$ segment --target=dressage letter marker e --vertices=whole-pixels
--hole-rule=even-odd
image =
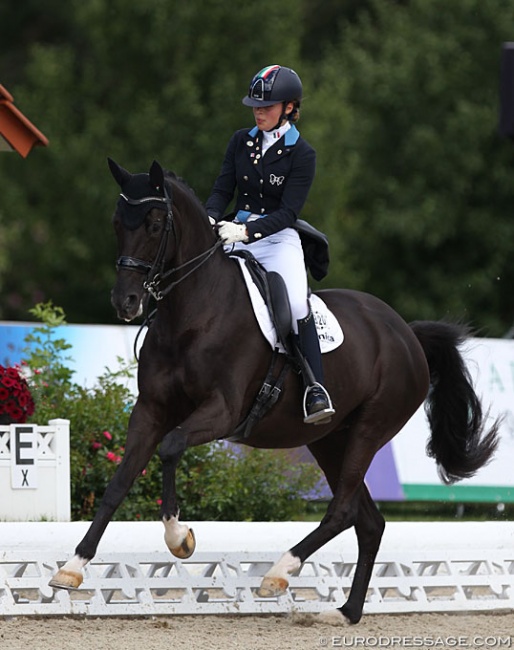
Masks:
[[[34,426],[30,425],[17,425],[11,428],[11,483],[12,489],[33,489],[37,488],[37,434]]]

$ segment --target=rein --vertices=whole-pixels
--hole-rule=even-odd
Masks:
[[[179,284],[195,271],[201,267],[214,253],[219,247],[223,245],[221,241],[217,241],[214,245],[202,253],[179,266],[170,269],[162,274],[156,273],[151,280],[148,280],[143,283],[143,287],[158,301],[165,297],[173,288]],[[163,289],[158,288],[160,284],[166,280],[172,275],[182,270],[197,261],[199,263],[178,279],[169,284]]]
[[[162,300],[171,290],[204,264],[223,243],[219,240],[211,247],[202,253],[180,265],[163,272],[165,252],[168,244],[169,234],[174,228],[172,199],[164,182],[163,187],[164,197],[157,197],[151,196],[138,199],[131,199],[121,192],[120,196],[130,205],[139,205],[151,202],[161,202],[166,204],[167,213],[165,227],[155,259],[152,263],[136,258],[128,256],[120,256],[116,263],[117,270],[123,270],[134,271],[147,274],[147,278],[143,283],[143,288],[157,301]],[[199,262],[182,276],[161,289],[162,284],[176,273],[188,267],[195,262]]]

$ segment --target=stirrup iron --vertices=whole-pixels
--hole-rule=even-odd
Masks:
[[[315,383],[311,384],[305,388],[303,399],[303,403],[304,423],[311,424],[327,424],[335,413],[335,409],[333,407],[332,401],[328,392],[323,385],[316,381]],[[326,400],[327,406],[322,409],[309,414],[307,411],[307,399],[309,392],[314,386],[322,392]]]

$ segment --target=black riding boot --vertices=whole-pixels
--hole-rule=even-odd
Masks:
[[[335,412],[329,395],[323,385],[324,381],[321,352],[313,315],[311,311],[306,318],[297,321],[298,325],[298,339],[300,351],[307,363],[303,363],[302,372],[305,388],[303,404],[304,410],[304,423],[324,424],[330,421],[331,417]]]

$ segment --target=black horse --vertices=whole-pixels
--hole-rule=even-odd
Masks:
[[[111,171],[122,190],[113,219],[119,251],[117,280],[112,292],[112,302],[120,318],[129,322],[138,315],[149,290],[157,300],[158,309],[141,348],[138,375],[139,396],[130,417],[124,457],[108,487],[92,523],[75,554],[50,581],[51,586],[72,589],[82,584],[82,569],[94,556],[100,539],[114,513],[158,447],[163,466],[163,491],[161,512],[167,545],[177,557],[188,557],[194,551],[195,539],[187,525],[179,523],[175,483],[176,467],[185,449],[230,436],[249,412],[269,368],[272,350],[258,328],[239,266],[227,256],[217,240],[202,204],[186,184],[154,162],[148,173],[133,175],[109,160]],[[444,483],[469,477],[490,460],[497,445],[498,423],[485,432],[483,411],[458,348],[468,334],[460,325],[429,321],[407,324],[392,308],[374,296],[356,291],[335,289],[318,292],[343,326],[346,341],[337,349],[323,356],[326,384],[337,412],[330,423],[315,426],[303,424],[301,380],[297,373],[288,372],[280,400],[252,430],[244,444],[261,448],[291,448],[307,445],[326,476],[334,496],[320,525],[282,557],[263,579],[259,594],[272,597],[286,590],[289,578],[311,554],[344,530],[354,526],[360,551],[349,599],[339,610],[351,623],[359,622],[385,523],[363,480],[375,453],[398,433],[425,399],[431,430],[427,451],[435,460]]]

